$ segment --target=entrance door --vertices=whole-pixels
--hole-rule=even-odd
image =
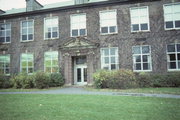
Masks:
[[[75,59],[75,63],[74,66],[75,64],[74,69],[74,80],[75,84],[82,85],[88,84],[87,83],[87,68],[86,61],[86,57],[79,57]]]

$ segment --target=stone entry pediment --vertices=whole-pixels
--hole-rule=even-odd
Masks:
[[[91,48],[96,48],[98,45],[98,43],[91,42],[90,40],[86,39],[83,37],[78,37],[74,38],[71,38],[71,39],[60,46],[60,49],[76,49]]]

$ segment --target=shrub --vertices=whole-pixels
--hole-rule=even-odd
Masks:
[[[35,79],[34,84],[35,82],[35,87],[40,89],[47,88],[49,87],[50,79],[50,74],[42,72],[37,72],[35,75]]]
[[[5,76],[0,74],[0,88],[7,88],[11,87],[9,76]]]
[[[180,72],[176,72],[172,73],[168,73],[166,76],[167,84],[168,86],[166,87],[180,87]]]
[[[53,73],[51,74],[50,75],[50,81],[49,86],[52,87],[63,86],[65,82],[65,81],[61,73]]]
[[[150,74],[146,73],[137,73],[136,76],[136,80],[139,87],[152,87],[152,79]]]

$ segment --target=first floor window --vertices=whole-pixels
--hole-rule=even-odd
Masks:
[[[169,44],[171,45],[167,45],[167,56],[168,66],[168,70],[180,70],[180,44]]]
[[[56,51],[52,51],[54,52],[45,52],[44,64],[45,66],[45,72],[54,73],[55,73],[59,72],[58,57],[58,52]]]
[[[34,69],[34,61],[33,63],[34,59],[33,54],[28,53],[25,53],[21,54],[21,72],[26,73],[28,74],[33,73]]]
[[[34,28],[34,21],[32,20],[25,20],[27,21],[22,21],[21,24],[21,41],[29,41],[33,40]]]
[[[150,46],[146,46],[146,45],[144,46],[134,46],[133,49],[133,65],[134,71],[151,71],[152,67],[150,66],[152,66],[151,59],[151,55],[150,50],[151,52]]]
[[[118,52],[118,48],[102,48],[101,51],[101,68],[104,69],[112,70],[115,69],[119,69],[119,65]]]
[[[10,23],[6,23],[4,24],[0,24],[0,43],[9,43],[11,40],[11,24]]]
[[[10,73],[10,55],[0,55],[0,74],[2,74],[9,75]]]

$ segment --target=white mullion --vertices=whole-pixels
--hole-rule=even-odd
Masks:
[[[141,56],[141,71],[143,71],[144,70],[143,65],[143,55],[142,50],[142,46],[140,46]]]
[[[177,44],[175,44],[175,49],[176,61],[176,69],[178,69],[178,62],[177,49]]]

